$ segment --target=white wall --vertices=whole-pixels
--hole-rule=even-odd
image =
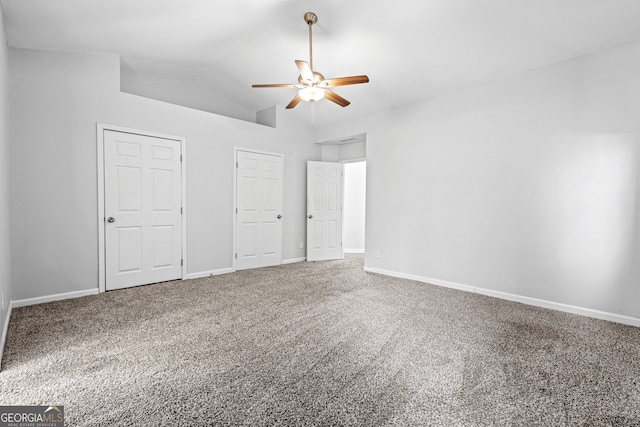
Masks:
[[[338,162],[351,160],[364,159],[366,156],[366,141],[360,141],[358,142],[343,144],[319,144],[321,148],[321,160],[328,162]]]
[[[306,161],[316,159],[319,152],[311,142],[311,132],[304,124],[291,121],[282,113],[282,126],[276,129],[120,92],[119,61],[117,56],[73,54],[9,48],[11,92],[11,142],[12,252],[13,296],[15,300],[98,288],[96,122],[186,137],[187,193],[187,273],[214,272],[232,267],[234,145],[285,154],[284,259],[304,258],[304,249],[298,249],[298,242],[306,240],[305,221]]]
[[[366,132],[367,180],[366,267],[451,282],[640,318],[640,172],[640,120],[640,44],[632,44],[446,95],[423,103],[316,130],[317,141]],[[305,256],[296,243],[305,240],[305,161],[318,158],[319,152],[309,142],[312,133],[302,124],[288,123],[278,130],[119,92],[118,57],[70,54],[10,49],[10,109],[11,255],[13,300],[97,288],[97,208],[95,122],[100,122],[187,137],[188,273],[214,271],[231,267],[233,146],[280,152],[286,155],[285,259]],[[0,209],[7,210],[6,175],[0,174]],[[0,264],[10,261],[0,245]],[[0,232],[8,233],[6,219],[0,219]],[[0,135],[0,151],[6,146],[7,135]],[[6,66],[6,53],[0,53],[0,65]],[[6,103],[1,102],[3,115],[6,124]],[[2,269],[4,280],[10,280],[6,268]],[[6,97],[6,82],[0,84]]]
[[[141,59],[133,59],[129,58],[120,60],[120,89],[124,92],[197,109],[256,123],[256,112],[244,107],[238,98],[237,94],[242,92],[236,90],[240,84],[233,82],[229,82],[229,78],[222,75],[210,67],[206,67],[196,64],[183,64],[168,62],[162,64],[163,70],[169,74],[159,74],[153,64],[158,62]],[[226,81],[221,93],[219,86],[214,92],[214,81]],[[264,96],[256,92],[255,96]]]
[[[6,326],[9,303],[12,296],[11,290],[10,247],[10,219],[9,176],[9,159],[8,155],[9,147],[9,77],[7,44],[2,9],[0,4],[0,297],[4,295],[3,301],[0,299],[0,362],[2,357],[2,350],[4,346],[4,337],[3,332]]]
[[[343,246],[345,252],[358,253],[364,253],[365,245],[365,223],[366,181],[366,161],[350,163],[344,163],[344,199],[343,214],[344,218],[343,229]]]
[[[317,129],[316,139],[321,141],[365,131],[367,135],[367,181],[366,268],[460,284],[640,318],[640,119],[640,42],[561,63],[396,110],[373,115],[354,122]]]

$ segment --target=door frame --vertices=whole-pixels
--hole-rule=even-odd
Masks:
[[[367,162],[367,157],[361,157],[357,158],[343,160],[339,161],[344,165],[354,163]],[[365,239],[365,248],[363,248],[363,254],[366,254],[366,223],[367,223],[366,219],[367,215],[366,202],[367,186],[366,177],[366,173],[365,176],[365,215],[365,231],[364,235]],[[343,178],[343,209],[345,204],[344,183],[344,175]],[[344,241],[344,208],[343,210],[343,243]],[[343,256],[344,254],[344,246],[343,248]]]
[[[96,123],[97,143],[97,178],[98,212],[97,222],[98,226],[98,290],[100,294],[106,291],[106,265],[105,234],[105,176],[104,153],[104,131],[111,131],[134,134],[144,136],[173,140],[180,142],[180,151],[182,160],[181,165],[181,201],[183,209],[181,217],[182,225],[182,236],[181,249],[183,262],[181,266],[181,280],[185,279],[187,260],[187,236],[186,181],[186,138],[177,136],[101,123]]]
[[[308,160],[306,163],[306,177],[307,181],[306,194],[306,208],[305,212],[306,234],[306,255],[305,257],[307,262],[312,262],[324,260],[331,260],[344,259],[344,227],[343,229],[344,221],[344,161],[313,160]],[[309,210],[309,162],[318,163],[324,163],[339,164],[341,167],[341,173],[339,178],[340,186],[340,196],[339,200],[340,204],[340,226],[341,230],[339,238],[340,238],[340,251],[341,253],[340,258],[326,258],[310,261],[309,256],[310,251],[309,226],[308,216],[310,215]]]
[[[241,151],[280,157],[282,160],[282,199],[283,220],[281,230],[281,246],[282,260],[284,260],[284,224],[286,220],[286,216],[284,215],[285,183],[286,176],[285,171],[285,158],[284,154],[249,148],[234,146],[233,155],[233,209],[232,213],[233,219],[233,241],[231,257],[232,261],[232,270],[233,272],[237,271],[237,261],[236,257],[237,251],[237,198],[237,176],[238,152]]]

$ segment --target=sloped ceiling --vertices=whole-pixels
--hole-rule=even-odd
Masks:
[[[256,111],[277,104],[285,106],[295,94],[295,89],[252,89],[252,83],[294,83],[298,77],[294,59],[308,60],[307,27],[302,17],[306,11],[314,11],[320,19],[314,27],[314,66],[327,77],[368,74],[371,83],[339,88],[335,91],[352,102],[345,109],[325,100],[313,104],[301,103],[295,110],[286,112],[319,126],[352,119],[356,116],[413,103],[449,91],[516,74],[571,58],[640,40],[640,0],[404,0],[399,2],[350,0],[0,0],[4,13],[9,47],[113,54],[121,56],[123,89],[181,104],[251,121]]]

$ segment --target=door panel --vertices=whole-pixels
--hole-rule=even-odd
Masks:
[[[173,249],[175,246],[174,238],[175,230],[173,226],[169,225],[167,226],[156,226],[152,227],[153,233],[153,260],[152,267],[153,269],[164,268],[170,268],[173,264]]]
[[[257,153],[237,150],[236,189],[236,270],[282,264],[282,221],[281,217],[283,206],[283,160],[282,156]]]
[[[118,180],[116,190],[116,209],[121,212],[140,212],[141,208],[141,172],[140,168],[134,167],[115,166]]]
[[[105,240],[106,289],[110,290],[145,284],[178,279],[182,277],[182,256],[181,181],[180,141],[106,130],[104,134],[105,210]]]
[[[281,246],[281,242],[278,236],[280,232],[280,228],[278,223],[274,221],[269,222],[263,222],[263,236],[262,240],[263,244],[263,251],[264,255],[269,256],[276,256]]]
[[[171,212],[174,207],[174,202],[175,196],[173,193],[173,186],[172,184],[175,178],[173,171],[169,170],[152,170],[151,172],[153,196],[152,199],[153,207],[152,205],[153,212]]]
[[[118,227],[116,231],[118,258],[119,262],[118,263],[116,274],[119,274],[142,271],[142,259],[141,255],[142,249],[142,231],[141,227]]]
[[[342,236],[342,173],[343,167],[341,163],[321,162],[308,162],[307,167],[307,261],[338,259],[343,259]]]

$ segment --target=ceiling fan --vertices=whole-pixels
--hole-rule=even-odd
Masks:
[[[314,71],[313,66],[312,33],[312,27],[317,21],[317,16],[311,12],[307,12],[304,16],[304,20],[308,24],[309,32],[309,53],[310,59],[309,63],[301,60],[294,60],[300,73],[298,80],[298,84],[255,84],[251,86],[254,88],[296,88],[300,89],[298,93],[285,108],[289,109],[293,108],[302,100],[313,102],[325,98],[343,107],[349,106],[350,102],[333,91],[328,88],[369,82],[368,76],[364,75],[342,77],[327,79],[319,72]]]

